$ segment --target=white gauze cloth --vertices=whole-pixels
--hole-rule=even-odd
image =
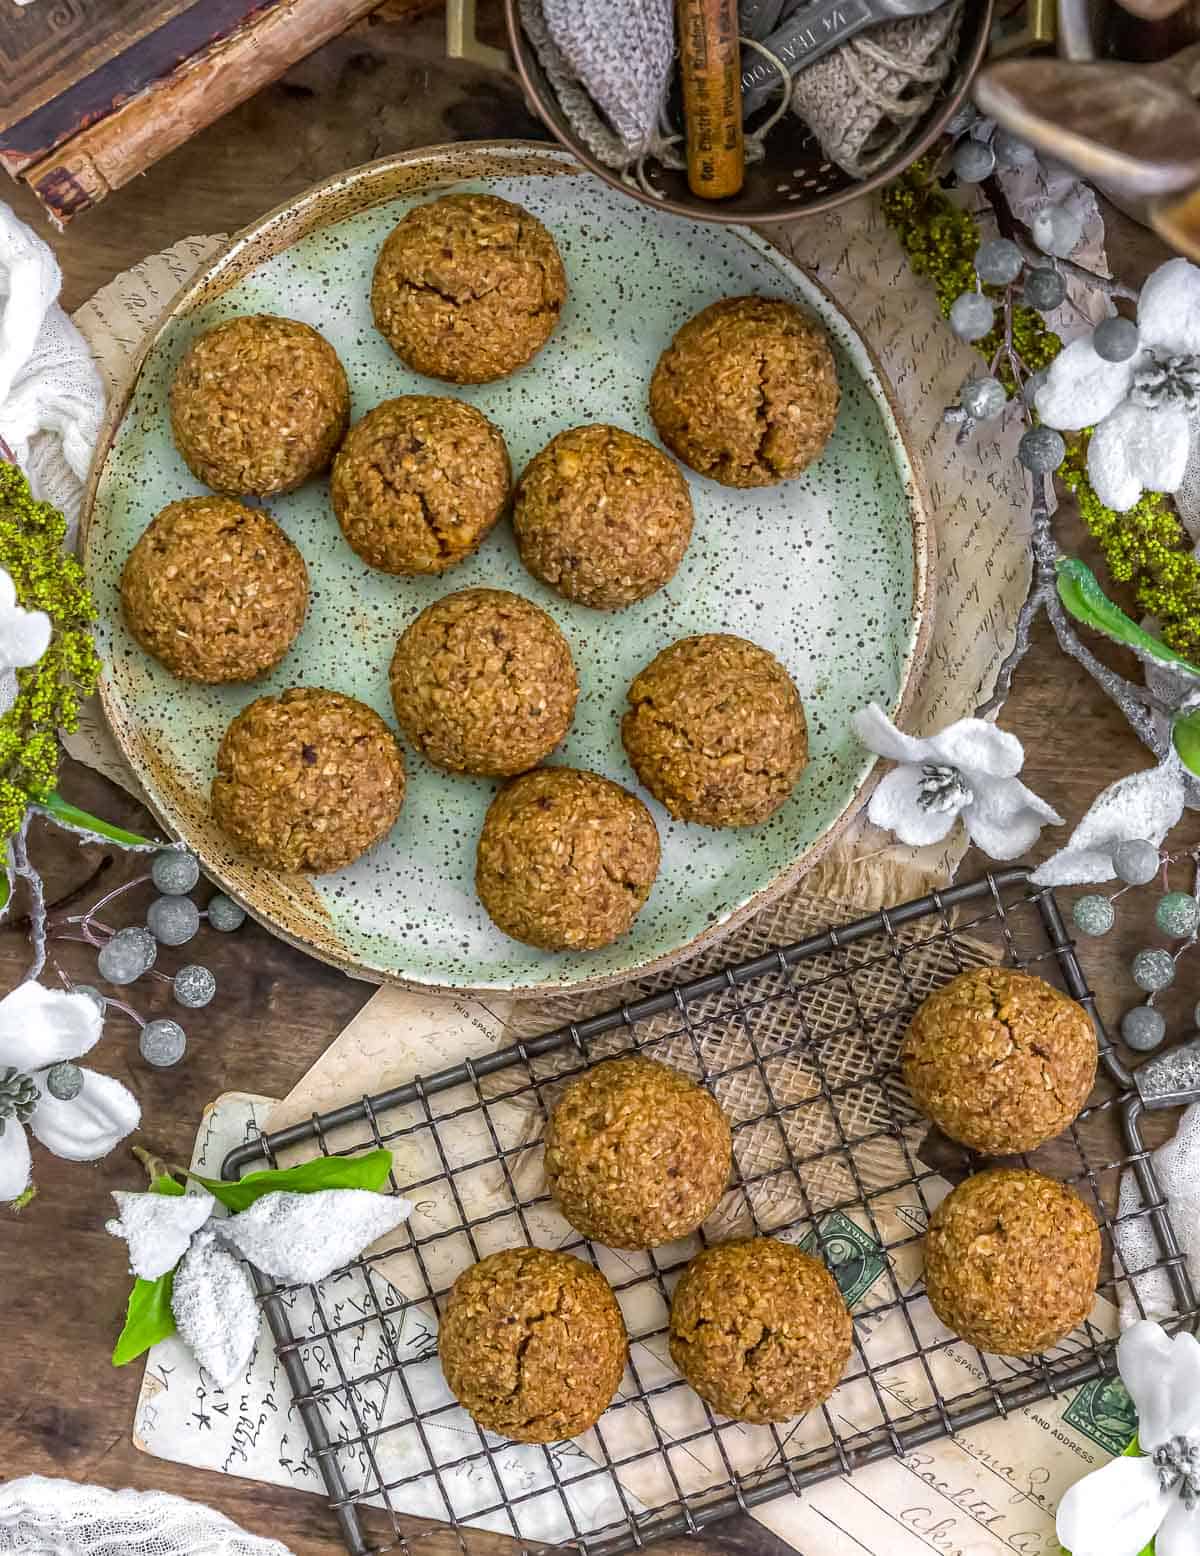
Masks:
[[[34,1553],[38,1556],[199,1556],[290,1556],[288,1548],[276,1541],[247,1534],[224,1515],[204,1505],[158,1491],[115,1490],[33,1475],[0,1484],[0,1553]]]
[[[104,391],[87,343],[56,301],[61,287],[61,272],[51,249],[6,206],[0,203],[0,436],[28,477],[35,496],[48,501],[63,512],[68,521],[68,544],[73,545],[82,493],[105,408]]]

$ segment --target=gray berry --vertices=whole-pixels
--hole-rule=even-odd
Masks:
[[[1025,431],[1018,445],[1018,459],[1024,467],[1034,473],[1045,474],[1056,470],[1062,463],[1065,457],[1065,442],[1060,434],[1052,428],[1041,426]]]
[[[1162,1041],[1166,1030],[1166,1020],[1159,1011],[1148,1005],[1139,1005],[1127,1011],[1121,1021],[1121,1035],[1127,1045],[1136,1051],[1145,1052],[1155,1049]]]
[[[960,394],[960,404],[967,415],[978,421],[991,419],[1003,410],[1007,402],[1007,395],[1002,383],[994,377],[972,378],[964,384]]]
[[[1030,269],[1025,276],[1022,292],[1022,300],[1028,307],[1044,312],[1052,311],[1061,305],[1066,295],[1066,286],[1062,276],[1056,269],[1048,266],[1039,266]]]
[[[83,1084],[83,1073],[79,1066],[68,1061],[57,1063],[46,1074],[46,1089],[50,1096],[60,1101],[70,1101],[80,1094]]]
[[[1077,899],[1072,908],[1072,920],[1081,933],[1091,936],[1103,936],[1112,928],[1115,921],[1115,910],[1109,898],[1098,894],[1090,894]]]
[[[99,990],[90,985],[74,985],[71,992],[84,995],[94,1002],[103,1016],[106,1009],[106,1000]]]
[[[1162,932],[1175,939],[1186,939],[1195,931],[1200,921],[1200,905],[1194,897],[1184,892],[1172,892],[1164,895],[1156,906],[1155,923]]]
[[[154,965],[157,955],[157,943],[149,930],[141,927],[130,927],[119,931],[100,949],[97,959],[97,967],[100,974],[106,981],[119,985],[131,984]]]
[[[180,969],[175,976],[173,987],[175,999],[181,1004],[190,1008],[201,1008],[210,1003],[216,992],[216,978],[209,968],[197,964],[190,964]]]
[[[1139,338],[1138,328],[1132,320],[1117,315],[1101,321],[1094,329],[1092,337],[1092,347],[1102,359],[1115,363],[1123,362],[1132,357],[1138,348]]]
[[[1022,399],[1027,406],[1035,407],[1037,394],[1048,379],[1048,370],[1042,369],[1027,378],[1022,388]]]
[[[1035,212],[1030,225],[1035,244],[1045,253],[1058,257],[1064,257],[1070,254],[1082,238],[1082,222],[1063,206],[1046,204]]]
[[[972,102],[966,101],[958,107],[947,122],[944,131],[951,137],[961,136],[979,119],[979,111]]]
[[[1151,993],[1161,992],[1171,985],[1175,977],[1175,963],[1169,952],[1154,947],[1139,951],[1134,957],[1131,968],[1133,979],[1139,988]]]
[[[1116,845],[1112,854],[1113,869],[1118,878],[1130,885],[1144,885],[1153,880],[1159,869],[1160,857],[1158,848],[1146,839],[1126,839]]]
[[[1014,169],[1032,164],[1036,159],[1037,153],[1031,145],[1005,130],[999,129],[994,136],[992,144],[998,166],[1003,169]]]
[[[162,1018],[149,1022],[143,1027],[139,1041],[139,1050],[146,1062],[155,1067],[166,1068],[177,1064],[186,1051],[186,1034],[178,1023],[170,1019]]]
[[[189,896],[161,896],[151,903],[147,912],[147,926],[158,942],[175,947],[184,944],[193,938],[199,929],[200,919],[199,909]]]
[[[976,253],[974,263],[976,272],[980,279],[989,284],[1004,285],[1013,281],[1020,274],[1024,261],[1017,245],[1009,239],[998,238],[982,242]]]
[[[162,851],[154,856],[151,866],[153,883],[159,892],[168,895],[182,895],[190,892],[199,881],[200,869],[198,861],[194,855],[182,848],[171,848]]]
[[[978,183],[988,177],[995,169],[996,159],[990,144],[967,136],[955,148],[952,158],[953,171],[962,183]]]
[[[986,336],[994,325],[994,308],[992,302],[980,293],[966,292],[956,298],[950,309],[949,322],[953,333],[962,340],[972,342]]]
[[[246,917],[245,911],[235,902],[225,894],[217,893],[210,901],[207,908],[208,920],[211,927],[221,932],[228,933],[240,928]]]

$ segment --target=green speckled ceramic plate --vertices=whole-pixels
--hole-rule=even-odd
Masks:
[[[872,698],[893,711],[901,706],[923,650],[930,536],[918,478],[876,367],[854,328],[817,284],[751,232],[690,223],[626,199],[545,145],[488,143],[436,148],[381,161],[326,182],[241,234],[172,303],[111,422],[89,493],[84,559],[101,614],[104,704],[117,737],[164,823],[196,850],[209,873],[270,928],[318,956],[363,975],[431,987],[547,991],[616,981],[671,960],[760,906],[809,866],[863,800],[873,762],[851,733],[850,714]],[[615,615],[569,605],[523,572],[507,524],[500,524],[477,555],[441,578],[397,579],[368,569],[344,543],[322,479],[268,505],[307,558],[313,597],[303,633],[277,672],[253,687],[204,687],[175,680],[135,645],[121,622],[118,587],[123,560],[146,524],[168,502],[201,491],[172,445],[165,403],[172,370],[192,336],[218,319],[260,310],[312,323],[334,344],[350,376],[354,417],[394,394],[446,390],[409,372],[372,328],[370,277],[382,239],[413,204],[449,186],[491,190],[536,212],[560,244],[571,292],[558,330],[533,364],[501,383],[454,390],[501,426],[516,471],[558,431],[588,421],[612,422],[654,439],[645,401],[653,363],[681,323],[715,298],[753,292],[793,298],[821,318],[833,341],[843,393],[836,431],[821,459],[801,477],[773,489],[737,492],[689,473],[696,514],[694,540],[667,589]],[[625,689],[636,671],[673,639],[703,631],[737,632],[772,650],[792,672],[808,713],[812,759],[791,800],[757,829],[716,831],[675,822],[650,801],[663,841],[663,866],[650,900],[627,937],[595,953],[550,955],[509,939],[493,927],[473,893],[474,844],[494,785],[440,774],[408,749],[409,796],[390,837],[350,868],[318,879],[267,872],[237,856],[211,821],[206,804],[218,741],[232,716],[255,696],[299,684],[331,686],[365,700],[392,723],[387,668],[397,634],[431,600],[479,583],[513,589],[548,609],[570,640],[583,687],[573,730],[553,760],[589,768],[636,788],[618,736]]]

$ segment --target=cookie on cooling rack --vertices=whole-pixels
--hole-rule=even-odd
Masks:
[[[516,1441],[542,1443],[573,1437],[591,1427],[616,1395],[629,1347],[621,1310],[607,1281],[594,1266],[564,1252],[522,1246],[492,1254],[462,1272],[448,1296],[438,1335],[439,1358],[449,1389],[480,1426]]]
[[[1050,1349],[1082,1322],[1092,1307],[1099,1273],[1100,1235],[1093,1214],[1070,1187],[1032,1170],[1000,1168],[978,1173],[954,1189],[931,1216],[924,1244],[927,1293],[934,1311],[944,1324],[984,1352],[1014,1356],[1034,1354]]]
[[[762,1237],[720,1244],[701,1253],[683,1270],[672,1300],[669,1328],[671,1358],[689,1384],[714,1410],[738,1420],[759,1423],[786,1421],[811,1409],[832,1394],[850,1357],[853,1324],[836,1283],[822,1262],[789,1243]]]
[[[658,1246],[693,1232],[713,1211],[726,1187],[731,1165],[731,1130],[723,1111],[709,1092],[670,1066],[632,1055],[602,1063],[571,1080],[549,1118],[545,1138],[545,1167],[548,1184],[566,1220],[586,1237],[615,1248],[642,1249]]]
[[[1099,1049],[1092,1021],[1080,1005],[1038,977],[1012,969],[990,966],[970,969],[929,995],[918,1009],[900,1050],[904,1076],[917,1106],[949,1137],[983,1154],[1002,1156],[1032,1150],[1069,1126],[1081,1111],[1094,1083]]]

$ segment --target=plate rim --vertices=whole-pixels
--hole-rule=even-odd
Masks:
[[[87,573],[98,487],[149,355],[171,324],[240,279],[235,263],[246,248],[309,206],[322,204],[326,197],[389,173],[428,165],[434,176],[449,163],[452,176],[439,184],[432,176],[427,189],[447,188],[469,176],[454,165],[470,156],[529,157],[532,172],[596,179],[574,155],[552,142],[501,138],[443,143],[409,149],[351,167],[310,185],[226,238],[168,300],[128,364],[106,410],[81,502],[79,555]],[[839,816],[773,880],[683,944],[628,969],[559,982],[520,983],[507,981],[466,984],[422,980],[317,946],[279,923],[248,899],[189,841],[209,878],[270,933],[296,949],[355,978],[420,993],[459,996],[504,994],[523,999],[565,996],[620,986],[661,973],[702,952],[778,899],[820,862],[865,806],[880,776],[876,757]],[[897,722],[911,709],[930,645],[936,544],[932,502],[911,435],[877,355],[845,308],[814,273],[749,225],[731,224],[719,229],[800,274],[850,330],[870,366],[910,468],[913,557],[912,639],[901,670],[899,692],[889,712]],[[153,776],[115,714],[120,699],[104,667],[97,692],[110,732],[141,785],[144,803],[169,837],[182,834],[168,802],[157,795]],[[395,190],[357,209],[396,198]],[[343,218],[336,212],[323,226]],[[226,286],[211,289],[225,275]],[[274,253],[292,245],[285,240]]]

